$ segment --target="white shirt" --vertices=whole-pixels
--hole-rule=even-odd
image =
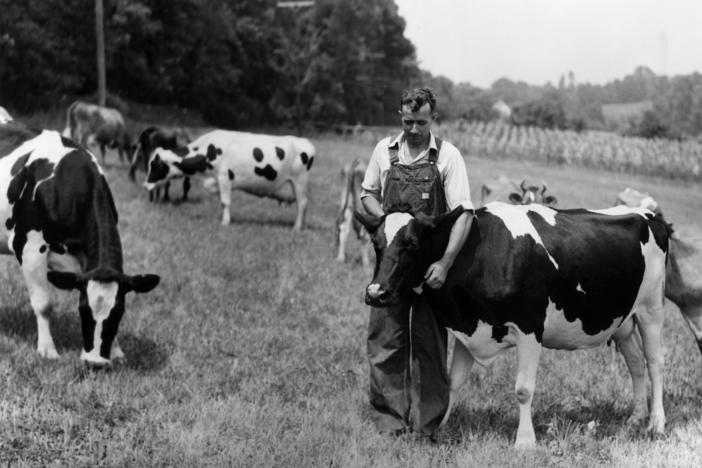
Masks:
[[[398,164],[411,165],[422,162],[428,157],[429,149],[437,150],[435,136],[431,132],[429,148],[412,158],[403,133],[395,137],[388,137],[380,141],[376,146],[369,162],[362,185],[361,198],[372,196],[382,203],[382,198],[387,174],[391,166],[389,148],[399,145],[398,158]],[[460,205],[467,209],[474,209],[470,193],[470,188],[465,163],[458,149],[450,143],[444,140],[441,147],[436,164],[441,177],[449,211]]]

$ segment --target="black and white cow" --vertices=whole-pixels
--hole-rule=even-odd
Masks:
[[[644,418],[646,400],[644,374],[645,365],[634,329],[640,330],[652,386],[649,429],[659,433],[664,432],[665,418],[662,400],[663,359],[661,341],[663,318],[663,290],[669,231],[667,226],[647,210],[621,207],[604,210],[557,210],[540,205],[515,205],[493,202],[477,210],[468,238],[449,272],[444,286],[437,290],[424,286],[423,293],[436,312],[439,321],[457,337],[451,372],[451,402],[473,363],[487,364],[503,350],[515,346],[517,353],[516,397],[521,411],[515,446],[530,446],[536,443],[531,417],[531,403],[534,395],[539,357],[542,348],[573,350],[594,347],[612,338],[618,342],[632,375],[635,400],[633,420]],[[443,255],[453,223],[463,210],[459,209],[436,217],[414,217],[405,213],[394,213],[381,218],[357,215],[371,234],[376,251],[375,275],[366,290],[366,303],[378,307],[394,304],[414,289],[419,294],[427,267]]]
[[[123,272],[122,246],[117,226],[118,216],[109,186],[94,156],[79,145],[53,131],[34,131],[16,122],[0,126],[0,218],[3,222],[0,231],[0,253],[15,255],[20,264],[37,321],[38,337],[37,349],[40,355],[51,358],[58,356],[49,328],[49,319],[52,309],[50,284],[62,289],[77,289],[80,293],[79,312],[81,317],[83,344],[81,359],[91,364],[99,366],[111,363],[111,359],[123,357],[116,335],[125,307],[125,296],[129,291],[148,292],[158,284],[159,276],[150,274],[130,276]]]
[[[500,176],[483,184],[481,188],[481,206],[493,201],[508,202],[514,204],[527,204],[536,203],[551,207],[557,205],[557,197],[545,194],[548,188],[545,182],[537,183],[528,183],[525,178],[519,183],[501,174]]]
[[[190,142],[190,138],[183,129],[169,129],[151,126],[143,130],[133,148],[132,161],[128,173],[130,180],[136,183],[136,170],[141,167],[146,174],[148,171],[148,166],[149,158],[156,148],[161,148],[173,151],[176,154],[184,154],[187,152],[186,145]],[[189,176],[185,176],[183,182],[183,187],[182,200],[186,201],[191,185]],[[149,201],[158,201],[160,195],[159,190],[159,186],[153,190],[149,191]],[[164,188],[164,201],[169,201],[169,192],[170,182],[166,182]]]
[[[336,259],[337,261],[344,262],[346,258],[346,251],[349,234],[354,231],[359,241],[362,264],[367,269],[370,265],[370,237],[364,227],[353,217],[356,211],[364,211],[360,196],[362,183],[367,166],[365,162],[355,159],[350,163],[344,166],[341,172],[341,190],[340,209],[336,221],[338,253]]]
[[[213,171],[223,210],[221,224],[226,225],[230,223],[231,191],[238,189],[257,196],[268,197],[287,203],[297,202],[297,216],[294,226],[295,231],[303,227],[308,200],[307,196],[308,174],[315,156],[315,148],[308,139],[292,136],[277,136],[220,130],[215,130],[201,136],[189,144],[186,152],[182,155],[159,148],[154,151],[150,159],[148,173],[144,186],[149,190],[174,178]]]
[[[80,101],[74,101],[67,110],[66,125],[62,135],[76,141],[87,147],[93,139],[99,145],[101,152],[101,162],[105,164],[105,147],[118,149],[119,161],[124,164],[124,156],[129,157],[131,142],[123,117],[118,110]]]
[[[693,333],[699,348],[702,353],[702,236],[688,233],[680,234],[681,230],[676,230],[670,240],[669,258],[666,271],[665,296],[677,305],[689,327]],[[617,196],[616,204],[649,209],[663,217],[662,211],[658,202],[651,195],[628,187]]]

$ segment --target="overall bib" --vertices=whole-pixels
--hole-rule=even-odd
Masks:
[[[430,436],[438,427],[448,407],[449,387],[446,365],[447,330],[438,324],[433,312],[421,295],[411,292],[400,304],[385,308],[371,308],[367,346],[370,368],[370,402],[372,406],[372,418],[380,432],[400,432],[407,429]],[[438,151],[430,150],[426,160],[412,165],[399,165],[398,146],[390,148],[390,168],[387,174],[382,203],[384,213],[403,211],[415,215],[419,212],[434,216],[448,211],[441,175],[436,166]],[[441,148],[441,140],[436,138],[437,149]]]

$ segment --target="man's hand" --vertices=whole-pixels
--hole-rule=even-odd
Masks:
[[[442,287],[446,279],[448,269],[444,263],[440,260],[430,265],[424,277],[425,284],[433,289],[438,289]]]

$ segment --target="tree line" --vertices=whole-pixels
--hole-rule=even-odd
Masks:
[[[329,124],[394,124],[400,91],[410,86],[429,85],[438,92],[442,118],[487,121],[496,117],[493,104],[501,99],[513,109],[511,123],[546,128],[607,128],[602,104],[651,100],[655,108],[643,119],[618,129],[625,132],[655,131],[666,136],[697,135],[702,132],[702,75],[697,73],[687,76],[663,77],[642,66],[624,78],[604,85],[577,83],[572,73],[565,74],[556,85],[535,86],[502,77],[487,90],[439,76],[419,68],[413,44],[404,36],[405,24],[393,0],[315,0],[312,7],[282,8],[277,0],[104,0],[104,17],[107,83],[112,103],[122,101],[196,109],[210,124],[231,128],[266,124],[305,125],[317,122]],[[0,105],[25,113],[68,104],[65,100],[94,96],[97,84],[93,3],[85,0],[0,0]]]

